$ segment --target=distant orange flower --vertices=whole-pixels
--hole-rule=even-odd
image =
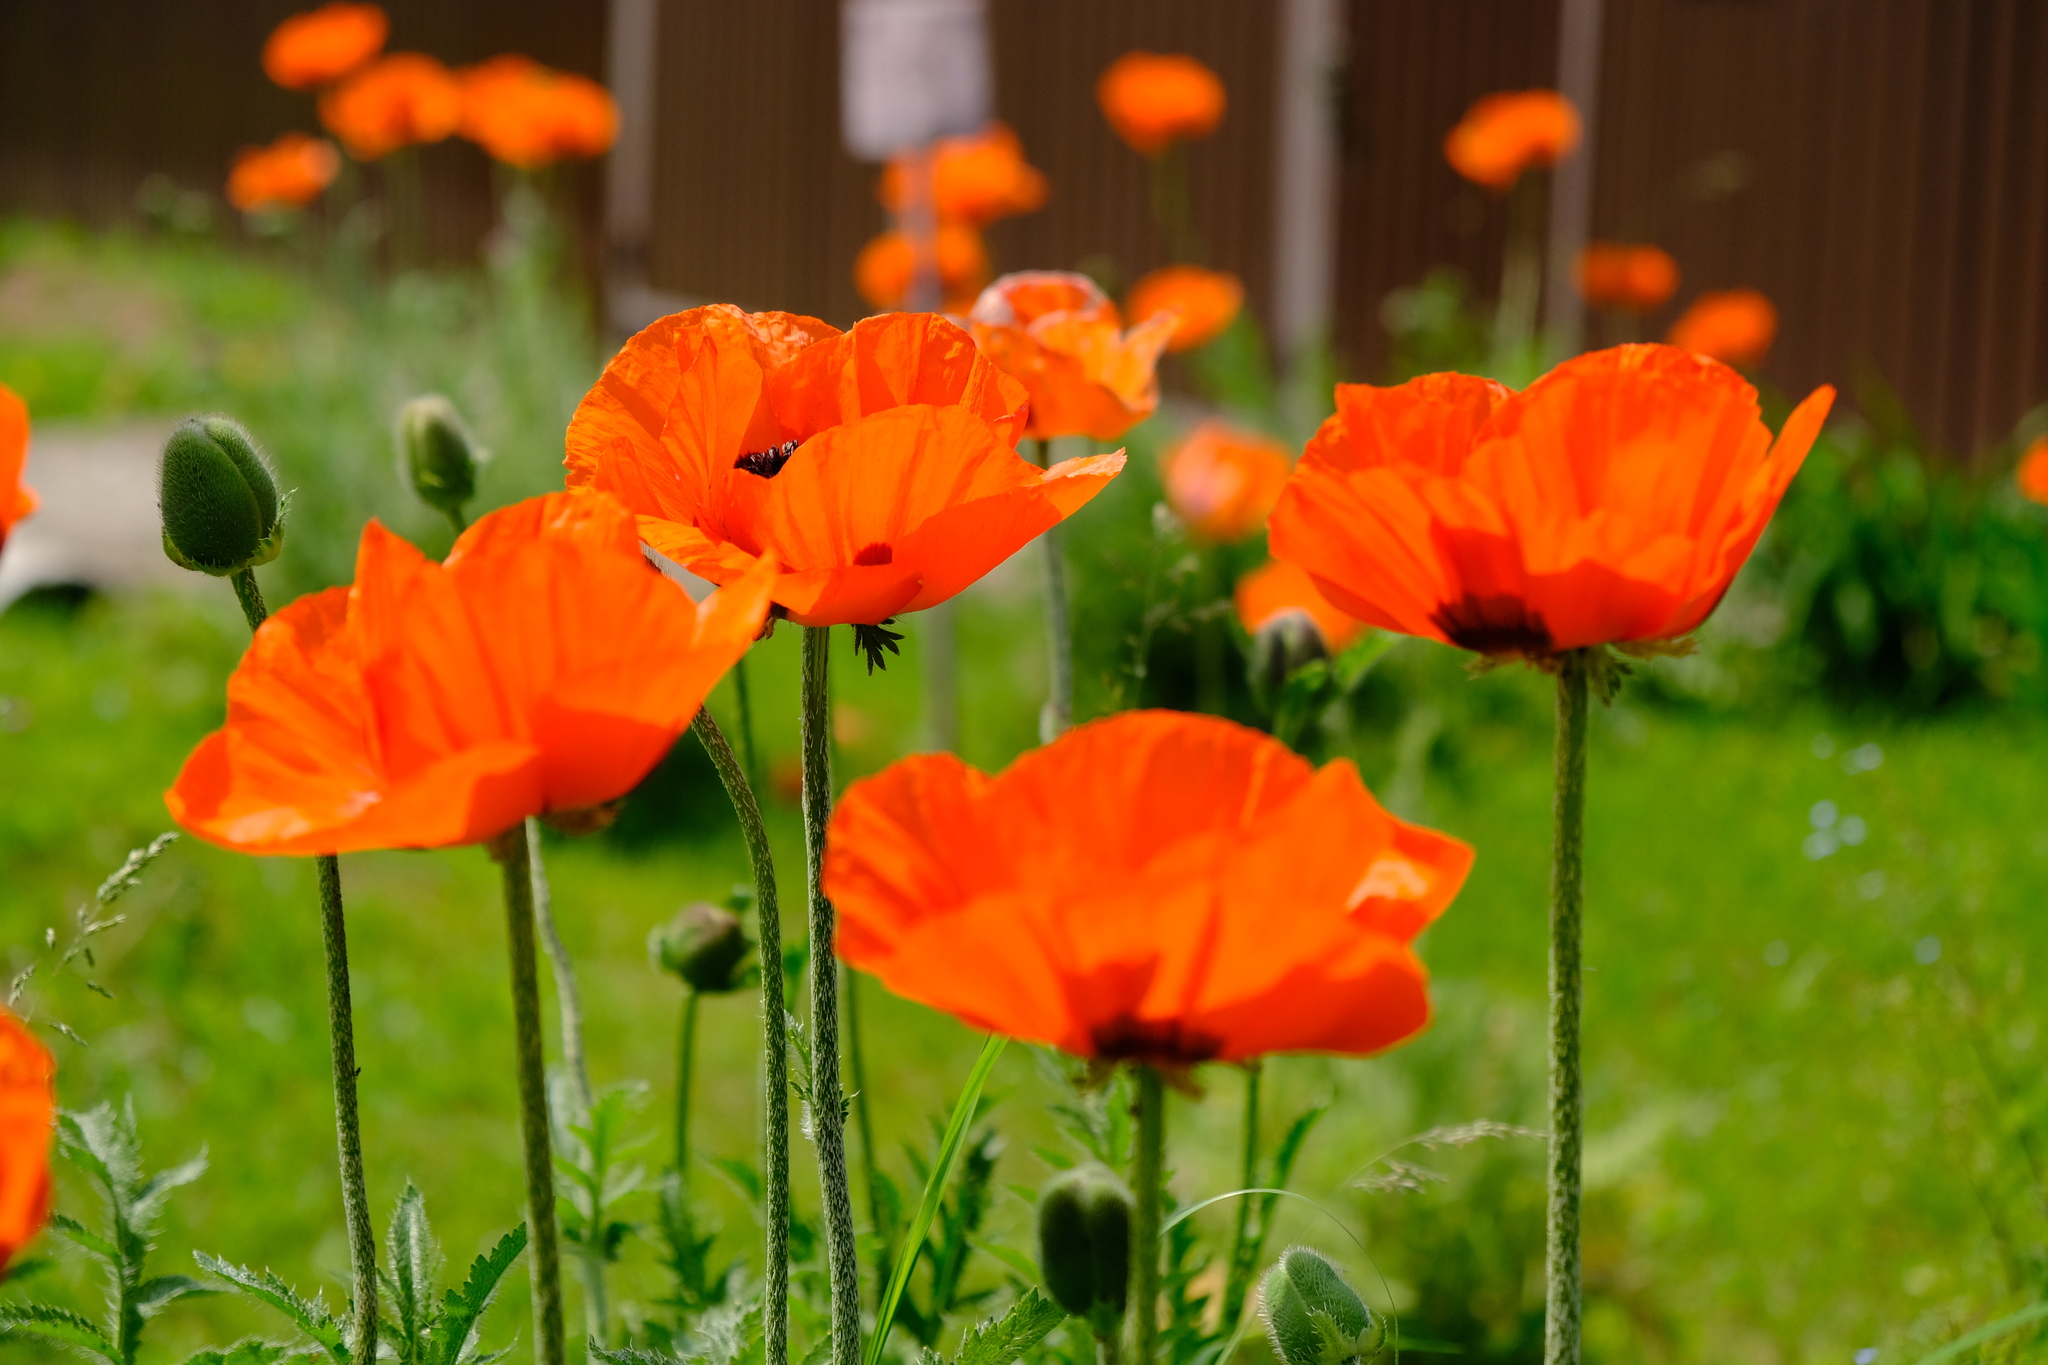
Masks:
[[[448,68],[434,58],[416,53],[396,53],[375,62],[323,94],[319,103],[320,120],[358,160],[375,160],[403,147],[440,141],[457,131],[462,115],[461,88]]]
[[[1670,347],[1633,344],[1569,359],[1519,394],[1483,378],[1431,374],[1397,387],[1338,385],[1337,410],[1312,440],[1269,520],[1272,553],[1305,569],[1333,605],[1371,624],[1487,654],[1538,658],[1588,645],[1672,641],[1695,630],[1719,603],[1819,432],[1834,391],[1820,388],[1796,409],[1775,441],[1760,419],[1756,391],[1726,366]]]
[[[190,755],[165,801],[176,821],[210,842],[256,854],[328,854],[378,848],[442,847],[487,841],[530,816],[587,809],[625,795],[661,759],[711,689],[756,637],[767,608],[770,567],[742,576],[699,608],[645,561],[630,515],[610,498],[559,492],[491,512],[462,534],[445,563],[435,563],[373,521],[360,538],[355,584],[303,597],[266,621],[228,684],[228,720]]]
[[[1677,290],[1681,274],[1674,259],[1662,249],[1651,245],[1596,242],[1588,244],[1581,252],[1575,265],[1576,284],[1583,298],[1595,307],[1647,315],[1664,305]]]
[[[0,547],[4,545],[15,524],[33,513],[40,503],[34,490],[21,483],[29,439],[29,417],[26,405],[15,392],[4,384],[0,384]]]
[[[1049,192],[1044,174],[1025,162],[1020,141],[1009,127],[996,122],[977,135],[941,139],[932,150],[932,189],[935,213],[941,218],[983,228],[997,219],[1038,210],[1045,204]],[[901,156],[888,164],[878,185],[878,197],[893,215],[905,212],[910,163]]]
[[[1104,441],[1115,439],[1155,410],[1160,399],[1155,365],[1176,323],[1163,313],[1123,333],[1116,307],[1087,276],[1063,272],[1025,272],[1003,276],[982,293],[969,315],[970,328],[983,352],[1030,393],[1030,419],[1025,435],[1039,439],[1083,434]]]
[[[1579,113],[1569,100],[1552,89],[1490,94],[1477,101],[1445,138],[1445,155],[1459,175],[1486,188],[1503,192],[1511,188],[1526,170],[1554,165],[1576,147],[1582,134]]]
[[[1191,265],[1172,265],[1148,273],[1133,285],[1126,299],[1127,313],[1136,325],[1171,309],[1180,317],[1167,349],[1176,353],[1198,348],[1221,334],[1236,317],[1243,304],[1243,285],[1234,275]]]
[[[1169,450],[1162,465],[1161,478],[1168,505],[1198,539],[1213,543],[1235,543],[1258,532],[1289,477],[1290,465],[1287,448],[1271,438],[1212,420],[1203,423]]]
[[[2016,483],[2022,495],[2035,502],[2048,506],[2048,434],[2035,439],[2024,452],[2016,470]]]
[[[505,54],[456,73],[461,92],[460,134],[480,145],[494,160],[523,169],[534,169],[564,159],[587,159],[603,155],[616,140],[619,116],[616,104],[606,88],[584,76],[553,70],[521,55]]]
[[[1091,499],[1125,464],[1122,453],[1069,460],[1043,471],[1014,454],[1029,402],[1024,389],[981,355],[968,332],[937,315],[898,313],[869,318],[844,334],[817,319],[713,305],[666,317],[628,341],[575,412],[567,437],[568,484],[611,493],[638,514],[640,535],[652,548],[709,581],[727,583],[771,553],[782,565],[772,593],[779,614],[806,625],[868,624],[944,602]]]
[[[0,1279],[14,1254],[34,1238],[48,1218],[51,1188],[48,1159],[55,1116],[54,1059],[17,1016],[0,1006]]]
[[[297,90],[326,85],[360,68],[381,50],[388,34],[388,20],[384,11],[376,4],[332,3],[314,10],[293,15],[281,22],[265,41],[261,61],[266,75],[280,87]]]
[[[226,195],[232,205],[243,212],[302,206],[317,197],[338,175],[340,156],[331,142],[296,132],[287,132],[266,147],[244,148],[236,157],[227,182]]]
[[[988,279],[990,268],[987,252],[979,232],[962,222],[940,222],[934,243],[944,310],[953,313],[965,312]],[[892,230],[877,235],[866,244],[856,259],[854,275],[857,292],[873,307],[882,311],[902,306],[910,290],[915,264],[914,248],[905,233]]]
[[[1278,1052],[1375,1053],[1415,1035],[1428,1021],[1427,973],[1408,945],[1456,896],[1473,858],[1466,844],[1387,815],[1346,760],[1315,769],[1276,740],[1215,716],[1137,710],[1083,725],[989,778],[947,753],[916,755],[848,788],[830,823],[823,883],[839,914],[838,955],[851,966],[876,974],[892,992],[953,1015],[975,1028],[1056,1046],[1081,1057],[1172,1065],[1245,1060]]]
[[[1254,635],[1274,618],[1293,611],[1306,615],[1316,627],[1331,655],[1339,654],[1366,630],[1365,624],[1337,609],[1318,591],[1309,575],[1293,563],[1270,562],[1240,578],[1234,592],[1234,608],[1246,633]]]
[[[1751,368],[1762,362],[1774,340],[1778,325],[1777,309],[1765,295],[1751,288],[1701,293],[1666,333],[1670,344],[1740,368]]]
[[[1208,136],[1220,123],[1226,108],[1226,92],[1221,80],[1212,69],[1191,56],[1132,51],[1117,59],[1103,72],[1097,83],[1097,101],[1116,134],[1143,155],[1157,157],[1176,141]]]

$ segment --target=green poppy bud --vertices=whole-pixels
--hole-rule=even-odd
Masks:
[[[1262,625],[1253,638],[1251,660],[1251,681],[1254,692],[1263,699],[1277,698],[1290,676],[1306,664],[1329,657],[1328,647],[1320,629],[1306,611],[1290,610],[1276,614]]]
[[[1043,1190],[1037,1206],[1041,1272],[1050,1295],[1069,1314],[1086,1319],[1098,1338],[1115,1335],[1125,1314],[1130,1268],[1130,1226],[1134,1200],[1129,1188],[1106,1167],[1090,1163],[1056,1175]]]
[[[169,558],[182,567],[223,577],[274,560],[282,548],[283,532],[279,493],[269,466],[244,429],[227,417],[190,418],[178,426],[166,443],[159,465],[159,496],[164,548]]]
[[[732,911],[701,901],[685,907],[669,923],[655,928],[649,935],[649,954],[657,968],[674,974],[698,992],[727,993],[743,984],[739,967],[752,945],[743,932],[739,918]]]
[[[1328,1259],[1312,1249],[1297,1247],[1287,1250],[1261,1280],[1261,1312],[1273,1350],[1288,1365],[1361,1365],[1377,1356],[1384,1338],[1384,1324],[1376,1318]]]
[[[397,440],[404,474],[420,500],[460,522],[463,507],[476,495],[476,467],[488,456],[478,450],[453,403],[437,393],[413,398],[400,409],[397,426]]]

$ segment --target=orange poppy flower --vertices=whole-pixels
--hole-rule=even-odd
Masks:
[[[1049,192],[1044,174],[1024,161],[1020,140],[1008,126],[996,122],[977,135],[942,139],[931,149],[933,206],[939,218],[982,228],[1001,218],[1035,211],[1045,204]],[[878,197],[893,215],[904,213],[910,163],[901,156],[888,163],[878,184]]]
[[[1225,85],[1212,69],[1191,56],[1132,51],[1117,59],[1099,77],[1096,94],[1099,106],[1116,134],[1142,155],[1157,157],[1176,141],[1207,136],[1219,125],[1226,108]]]
[[[1490,94],[1477,101],[1445,138],[1445,155],[1456,173],[1485,188],[1503,192],[1511,188],[1526,170],[1554,165],[1578,145],[1582,131],[1579,113],[1567,98],[1551,89]]]
[[[375,62],[324,93],[319,102],[320,120],[358,160],[375,160],[403,147],[440,141],[457,131],[463,110],[460,86],[448,68],[434,58],[416,53],[396,53]]]
[[[267,76],[280,87],[297,90],[326,85],[360,68],[382,50],[390,25],[383,9],[372,3],[332,3],[314,10],[293,15],[281,22],[266,40],[260,61]]]
[[[1335,606],[1369,623],[1488,654],[1537,658],[1595,644],[1672,641],[1696,629],[1719,602],[1803,461],[1833,400],[1833,389],[1819,388],[1794,411],[1775,441],[1760,420],[1756,390],[1719,363],[1666,346],[1631,344],[1569,360],[1518,394],[1489,380],[1454,374],[1428,375],[1395,388],[1338,385],[1337,411],[1315,435],[1268,522],[1273,555],[1304,568]]]
[[[266,147],[244,148],[236,157],[227,182],[226,195],[232,205],[243,212],[302,206],[317,197],[338,175],[340,156],[331,142],[290,131]]]
[[[26,458],[30,427],[27,407],[17,394],[4,384],[0,384],[0,547],[4,545],[15,524],[35,511],[39,504],[35,491],[20,482]]]
[[[1702,293],[1667,332],[1668,343],[1736,367],[1749,368],[1761,363],[1775,339],[1779,319],[1775,307],[1767,297],[1752,288]]]
[[[553,70],[526,57],[507,53],[457,73],[461,94],[460,134],[480,145],[495,161],[530,170],[567,158],[586,159],[604,154],[616,140],[619,116],[615,101],[605,87],[583,76]]]
[[[591,808],[624,795],[659,761],[717,681],[748,648],[764,620],[772,568],[763,566],[698,607],[645,561],[630,514],[608,498],[557,492],[487,514],[460,537],[445,563],[435,563],[373,520],[360,538],[356,582],[302,598],[266,621],[228,685],[229,719],[191,754],[165,801],[177,822],[211,842],[257,854],[329,854],[376,848],[453,846],[487,841],[529,816]]]
[[[1155,410],[1160,399],[1155,364],[1177,322],[1163,313],[1123,333],[1116,307],[1087,276],[1064,272],[1024,272],[1004,276],[983,292],[967,318],[976,341],[996,364],[1024,385],[1030,396],[1030,418],[1025,435],[1039,439],[1075,434],[1112,441]]]
[[[1315,626],[1330,654],[1339,654],[1367,630],[1364,623],[1336,608],[1319,592],[1310,576],[1296,565],[1271,561],[1239,579],[1234,592],[1234,608],[1246,633],[1253,636],[1276,617],[1292,612],[1306,615]]]
[[[1675,259],[1656,246],[1597,242],[1586,245],[1576,261],[1575,276],[1579,292],[1587,302],[1597,308],[1647,314],[1663,306],[1676,291],[1681,277]]]
[[[1162,463],[1161,480],[1168,505],[1197,539],[1213,543],[1234,543],[1257,533],[1289,478],[1291,465],[1286,447],[1271,438],[1212,420],[1203,423],[1169,450]]]
[[[1241,1061],[1276,1052],[1374,1053],[1411,1037],[1428,1022],[1427,974],[1409,944],[1456,896],[1473,858],[1467,844],[1387,815],[1346,760],[1315,769],[1276,740],[1218,717],[1138,710],[1082,725],[989,778],[947,753],[916,755],[850,787],[832,812],[823,881],[839,915],[838,955],[851,966],[876,974],[889,989],[989,1031],[1054,1045],[1081,1057],[1185,1065],[1208,1060]]]
[[[709,581],[727,583],[771,553],[782,567],[772,591],[778,613],[805,625],[870,624],[947,600],[1084,504],[1124,467],[1123,453],[1072,459],[1043,471],[1015,454],[1028,400],[1023,388],[986,360],[965,331],[937,315],[897,313],[866,319],[844,334],[817,319],[711,305],[661,319],[628,342],[578,408],[567,435],[568,484],[611,493],[639,515],[640,535],[652,548]]]
[[[935,247],[944,310],[954,313],[965,312],[988,279],[990,265],[980,233],[963,222],[941,222],[936,230]],[[916,262],[910,239],[900,231],[891,230],[877,235],[865,245],[856,260],[854,273],[857,292],[873,307],[881,311],[901,307],[908,295]]]
[[[48,1160],[56,1109],[54,1059],[19,1018],[0,1006],[0,1279],[12,1257],[36,1235],[48,1218],[51,1191]]]
[[[2048,506],[2048,435],[2035,439],[2025,450],[2016,468],[2016,483],[2021,494],[2030,500]]]
[[[1190,265],[1172,265],[1148,273],[1133,285],[1126,299],[1127,313],[1135,325],[1171,310],[1179,317],[1167,350],[1181,353],[1209,343],[1229,326],[1243,306],[1243,284],[1232,274]]]

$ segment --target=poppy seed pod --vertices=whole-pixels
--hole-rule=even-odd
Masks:
[[[477,466],[488,456],[477,449],[454,404],[440,394],[425,394],[409,401],[399,410],[397,438],[404,474],[419,499],[451,518],[460,520],[463,508],[475,495]]]
[[[704,902],[689,904],[665,925],[657,926],[649,935],[650,957],[659,969],[672,973],[698,992],[726,993],[741,985],[739,965],[752,945],[743,932],[739,918],[729,910]]]
[[[1384,1339],[1384,1324],[1376,1318],[1328,1259],[1312,1249],[1297,1247],[1285,1251],[1261,1282],[1261,1315],[1274,1351],[1288,1365],[1342,1365],[1374,1359]]]
[[[223,577],[274,560],[282,547],[283,532],[280,502],[273,474],[246,431],[230,418],[192,418],[180,424],[167,441],[159,465],[159,496],[164,547],[169,558],[182,567]]]
[[[1263,699],[1269,700],[1277,696],[1295,671],[1311,662],[1328,658],[1330,653],[1322,632],[1310,614],[1304,609],[1291,609],[1276,614],[1259,627],[1252,639],[1250,679],[1253,690]]]
[[[1059,1173],[1042,1191],[1038,1204],[1040,1262],[1045,1284],[1055,1302],[1073,1316],[1084,1318],[1098,1337],[1114,1335],[1124,1316],[1128,1293],[1133,1195],[1107,1167],[1090,1164]]]

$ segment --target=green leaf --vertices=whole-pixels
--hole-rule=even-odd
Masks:
[[[503,1277],[526,1247],[528,1235],[524,1222],[502,1236],[490,1250],[475,1259],[463,1284],[446,1295],[436,1327],[435,1365],[457,1365],[472,1351],[481,1318],[498,1292]]]
[[[1915,1365],[1939,1365],[1982,1343],[2035,1320],[2048,1317],[2048,1301],[2042,1301],[1984,1325],[1921,1358]]]
[[[955,1365],[1011,1365],[1066,1319],[1067,1315],[1057,1304],[1042,1297],[1034,1287],[1026,1291],[999,1320],[986,1321],[967,1330],[955,1359]]]
[[[200,1351],[187,1359],[182,1365],[273,1365],[312,1353],[306,1347],[299,1345],[267,1342],[251,1338],[224,1349],[209,1349]]]
[[[609,1348],[592,1345],[589,1351],[593,1357],[610,1365],[684,1365],[683,1359],[670,1353],[632,1346]]]
[[[121,1261],[120,1253],[112,1243],[65,1215],[54,1212],[50,1217],[48,1227],[87,1251],[99,1257],[118,1268]]]
[[[832,1340],[828,1333],[815,1342],[801,1360],[800,1365],[825,1365],[831,1358]]]
[[[998,1259],[1029,1282],[1037,1281],[1040,1274],[1039,1267],[1026,1256],[1012,1248],[979,1238],[971,1238],[970,1243],[974,1248]]]
[[[136,1191],[129,1204],[128,1221],[138,1234],[148,1236],[172,1190],[196,1181],[208,1167],[207,1154],[203,1151],[179,1165],[160,1172],[151,1178]]]
[[[82,1354],[99,1357],[116,1365],[121,1363],[115,1347],[94,1323],[68,1310],[45,1304],[9,1302],[0,1304],[0,1336],[13,1332],[24,1332],[42,1336],[58,1342]]]
[[[1355,689],[1371,669],[1387,651],[1404,637],[1392,632],[1374,629],[1364,632],[1362,636],[1330,662],[1330,672],[1341,692],[1348,693]]]
[[[350,1365],[350,1355],[339,1324],[317,1295],[309,1301],[273,1272],[266,1270],[260,1276],[244,1267],[233,1265],[201,1252],[194,1252],[195,1259],[204,1271],[231,1283],[243,1292],[281,1312],[319,1346],[339,1365]]]
[[[918,1208],[905,1232],[896,1254],[891,1277],[878,1306],[876,1322],[864,1356],[864,1365],[879,1365],[887,1337],[928,1230],[942,1200],[951,1172],[962,1148],[983,1087],[1007,1040],[1000,1036],[991,1036],[985,1043],[955,1105]]]
[[[419,1358],[435,1318],[433,1297],[444,1262],[424,1209],[424,1198],[418,1189],[408,1180],[395,1207],[386,1235],[391,1271],[382,1277],[388,1287],[391,1306],[398,1316],[393,1335],[401,1360],[410,1362]]]
[[[764,1196],[763,1180],[758,1170],[750,1163],[741,1159],[726,1157],[715,1157],[710,1159],[710,1164],[719,1171],[740,1190],[751,1203],[759,1204]]]
[[[196,1294],[203,1295],[215,1292],[198,1280],[185,1275],[167,1275],[153,1278],[137,1286],[130,1294],[130,1306],[145,1319],[152,1317],[177,1299]]]

